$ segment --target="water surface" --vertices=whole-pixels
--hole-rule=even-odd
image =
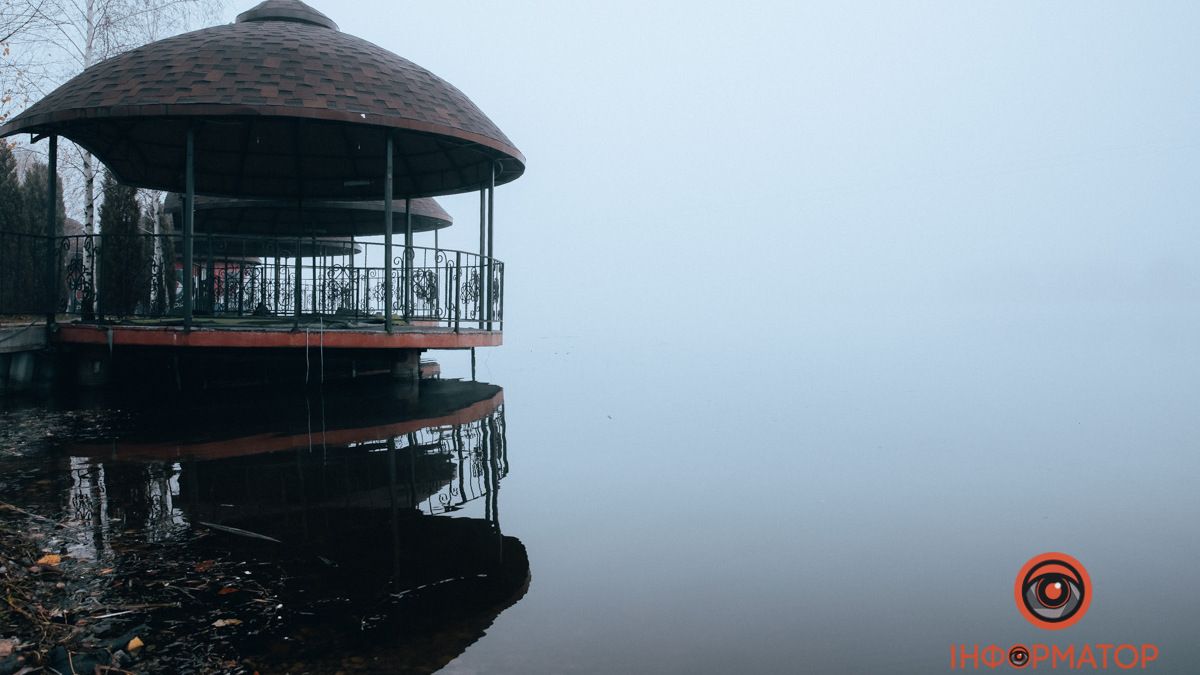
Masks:
[[[108,529],[72,550],[112,566],[125,548],[177,561],[216,560],[223,584],[251,578],[260,596],[286,609],[249,623],[231,645],[261,663],[316,672],[387,667],[452,673],[947,672],[951,644],[1155,643],[1162,652],[1151,672],[1190,672],[1200,656],[1193,629],[1200,624],[1197,453],[1200,368],[1195,327],[1178,306],[958,306],[920,310],[876,307],[842,311],[835,320],[787,326],[712,327],[687,339],[600,330],[572,335],[509,333],[506,347],[480,353],[478,378],[504,384],[502,409],[413,431],[389,427],[388,409],[414,411],[413,402],[366,406],[362,397],[313,397],[263,407],[265,420],[229,432],[235,438],[265,438],[273,451],[167,462],[142,457],[153,444],[179,445],[174,431],[142,432],[131,443],[22,450],[9,466],[36,464],[38,481],[4,477],[5,501],[75,513],[82,522],[97,509],[87,498],[97,471],[104,472]],[[1086,619],[1066,631],[1043,632],[1021,618],[1012,599],[1013,578],[1026,559],[1047,551],[1066,551],[1086,564],[1095,586]],[[504,441],[479,450],[480,471],[456,455],[453,428]],[[412,600],[405,594],[435,578],[467,579],[482,564],[480,584]],[[283,546],[207,528],[200,521],[268,534]],[[461,506],[459,480],[490,475]],[[378,431],[358,440],[332,433],[353,425]],[[469,371],[465,357],[445,357],[447,375]],[[210,436],[226,425],[213,413]]]

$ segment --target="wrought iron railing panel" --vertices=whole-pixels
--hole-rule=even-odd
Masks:
[[[392,246],[392,303],[387,307],[387,268],[383,243],[338,239],[197,235],[193,245],[193,264],[189,275],[184,273],[182,263],[183,240],[180,235],[72,235],[54,238],[37,235],[0,232],[0,314],[40,314],[52,310],[89,319],[182,316],[185,292],[191,294],[195,316],[258,316],[308,320],[321,317],[352,322],[382,321],[387,310],[399,321],[452,328],[503,329],[504,263],[475,253],[423,247]],[[57,267],[52,283],[49,265]]]

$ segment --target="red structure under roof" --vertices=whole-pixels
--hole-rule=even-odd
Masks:
[[[201,232],[287,236],[300,232],[308,236],[329,237],[372,236],[383,234],[383,217],[384,205],[382,201],[311,201],[301,202],[286,200],[245,199],[197,196],[195,206],[196,229]],[[432,198],[411,199],[413,232],[426,232],[446,228],[453,224],[453,218]],[[166,197],[165,208],[175,221],[176,231],[182,230],[183,201],[180,195],[173,193]],[[394,220],[402,231],[406,222],[405,200],[398,200],[393,205]]]

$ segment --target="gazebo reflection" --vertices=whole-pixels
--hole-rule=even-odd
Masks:
[[[95,550],[75,554],[115,560],[118,572],[129,543],[112,540],[114,529],[158,543],[161,556],[270,561],[282,571],[281,579],[255,578],[282,608],[270,638],[247,650],[246,658],[270,671],[274,659],[335,662],[351,650],[383,668],[439,668],[477,639],[500,612],[521,598],[530,582],[529,564],[522,542],[501,532],[498,499],[500,482],[509,472],[502,390],[492,385],[448,380],[428,382],[419,395],[389,395],[389,389],[348,388],[305,403],[286,417],[249,410],[238,401],[211,402],[153,426],[130,424],[140,429],[105,441],[70,446],[72,481],[66,496],[73,519],[93,525]],[[229,423],[218,431],[198,422],[221,414]]]

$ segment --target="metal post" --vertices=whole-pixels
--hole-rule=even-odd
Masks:
[[[359,279],[357,274],[356,257],[356,244],[355,235],[351,233],[350,242],[349,264],[346,271],[348,276],[347,281],[353,297],[352,308],[356,320],[359,314],[359,304],[358,285]]]
[[[206,285],[207,287],[207,299],[208,305],[205,309],[212,315],[216,315],[215,247],[214,244],[213,233],[210,229],[206,237],[206,249],[207,259],[206,263],[207,277]]]
[[[264,311],[267,306],[267,300],[266,269],[265,262],[260,261],[254,268],[257,272],[257,276],[259,292],[259,301]]]
[[[442,246],[438,246],[438,231],[434,228],[433,235],[433,277],[434,283],[437,283],[438,291],[433,293],[433,315],[442,319],[442,289],[446,287],[442,281]],[[450,322],[450,317],[446,317],[446,322]]]
[[[294,330],[298,330],[301,314],[302,292],[301,274],[302,276],[301,251],[302,241],[300,237],[296,237],[294,256],[295,254],[294,266]]]
[[[311,293],[314,315],[321,314],[318,302],[318,278],[319,264],[320,260],[317,254],[317,249],[316,238],[315,235],[310,238],[312,246],[312,288]]]
[[[48,192],[46,222],[47,236],[47,329],[54,325],[57,308],[59,291],[59,276],[57,266],[57,239],[59,235],[57,224],[57,160],[58,138],[52,134],[49,138],[48,159]]]
[[[460,300],[461,296],[461,281],[462,255],[462,251],[456,251],[455,277],[454,280],[454,330],[456,333],[460,332],[461,308]]]
[[[477,307],[478,328],[482,330],[485,326],[485,319],[483,309],[484,282],[483,273],[483,262],[486,250],[487,195],[486,187],[480,189],[480,208],[479,256]]]
[[[106,237],[105,233],[101,231],[95,235],[95,244],[93,248],[93,280],[92,278],[95,318],[98,320],[103,320],[104,312],[103,313],[105,296],[102,292],[102,287],[100,281],[102,277],[104,261],[102,252],[106,243]]]
[[[185,190],[183,210],[183,272],[185,276],[184,297],[184,325],[185,331],[190,330],[193,318],[194,305],[193,298],[193,277],[194,211],[195,182],[194,167],[194,129],[189,125],[186,137]]]
[[[391,308],[393,299],[392,276],[393,194],[393,137],[390,130],[387,134],[386,147],[386,162],[384,196],[385,241],[385,276],[384,281],[385,309],[385,330],[388,334],[393,332]]]
[[[216,295],[217,287],[212,278],[216,273],[216,265],[212,263],[212,251],[214,251],[214,246],[212,246],[212,231],[204,236],[204,304],[200,307],[200,311],[210,313],[210,315],[215,315],[217,308],[217,302]]]
[[[487,322],[487,330],[491,331],[493,327],[493,307],[492,296],[495,291],[492,287],[494,270],[493,265],[494,201],[495,175],[496,175],[495,164],[493,163],[491,170],[488,192],[488,215],[487,238],[487,292],[485,296],[485,302]]]
[[[404,267],[405,271],[404,308],[404,316],[407,323],[412,315],[413,296],[413,258],[414,254],[413,245],[411,198],[405,198],[405,205],[406,212],[405,249]]]
[[[281,272],[281,260],[279,257],[279,242],[277,239],[274,244],[274,269],[273,292],[273,314],[279,315]]]

